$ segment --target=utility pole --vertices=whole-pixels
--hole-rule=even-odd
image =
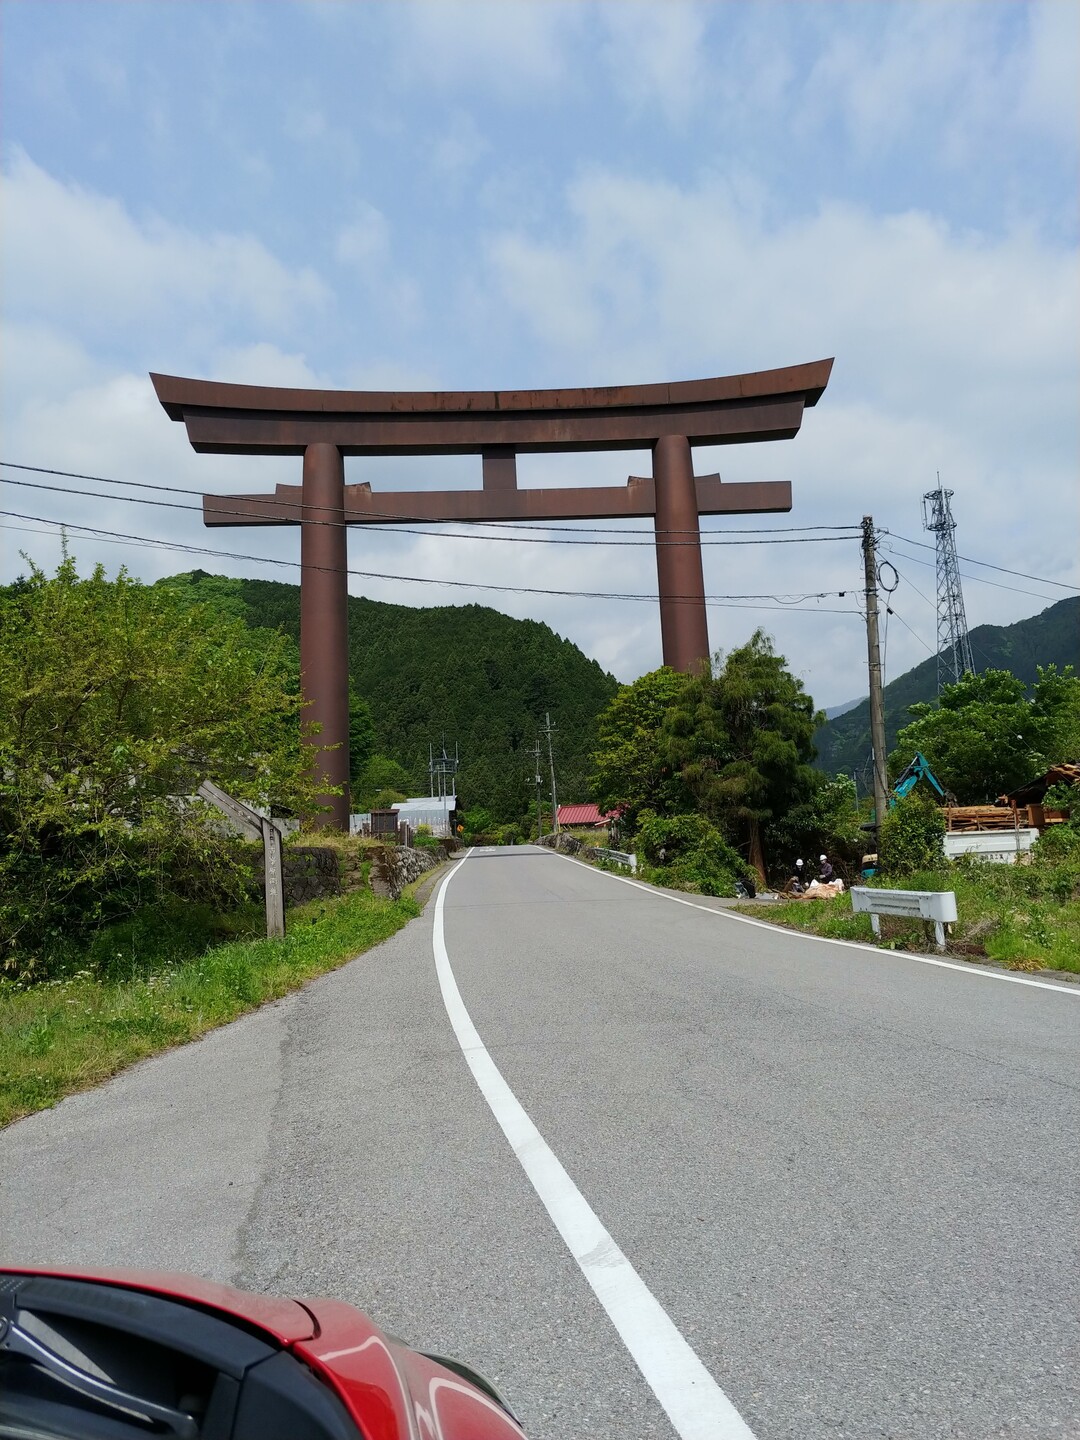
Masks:
[[[550,714],[545,712],[545,735],[546,733],[549,758],[551,784],[553,832],[559,834],[558,810],[557,806],[555,772],[554,768],[552,742],[552,734],[555,728],[550,719]]]
[[[537,736],[534,749],[534,773],[536,789],[537,820],[538,832],[537,838],[538,842],[543,838],[542,818],[541,788],[542,784],[540,740]]]
[[[862,545],[864,565],[871,736],[873,756],[873,787],[875,811],[875,825],[879,828],[886,812],[887,796],[886,747],[881,657],[879,644],[877,570],[873,517],[864,516],[862,520]]]

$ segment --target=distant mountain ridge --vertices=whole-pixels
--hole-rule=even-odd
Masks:
[[[1061,600],[1035,616],[1007,626],[983,625],[968,632],[978,672],[991,668],[1009,670],[1030,687],[1036,680],[1038,666],[1071,664],[1080,672],[1080,596]],[[817,767],[830,774],[855,772],[860,775],[868,765],[870,751],[869,698],[824,723],[814,738],[818,749]],[[887,748],[893,750],[897,734],[910,720],[910,705],[935,699],[937,692],[937,656],[933,656],[886,685],[884,690]]]
[[[350,687],[372,708],[377,753],[397,761],[408,773],[412,794],[427,794],[429,745],[461,749],[456,791],[466,807],[482,806],[507,822],[523,814],[536,793],[533,748],[546,713],[550,712],[560,799],[585,801],[598,715],[618,690],[618,681],[544,623],[513,618],[481,605],[414,607],[350,596],[348,602]],[[250,626],[282,631],[299,643],[299,586],[271,581],[227,578],[196,571],[157,582],[192,600],[207,603],[243,618]],[[543,771],[547,775],[546,742]]]

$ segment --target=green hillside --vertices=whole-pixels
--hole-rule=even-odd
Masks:
[[[1071,597],[1058,602],[1037,615],[1008,626],[981,626],[969,632],[977,671],[993,668],[1008,670],[1029,685],[1035,682],[1037,666],[1070,664],[1080,670],[1080,597]],[[867,768],[870,751],[869,699],[820,727],[815,738],[818,751],[817,766],[828,773],[861,773]],[[884,693],[888,750],[893,750],[898,732],[909,722],[908,707],[914,703],[933,700],[937,692],[937,661],[935,655],[886,685]]]
[[[428,793],[428,745],[460,748],[457,792],[466,806],[484,806],[503,820],[518,818],[535,795],[532,749],[547,710],[555,726],[554,745],[560,800],[584,800],[597,716],[617,690],[617,680],[542,622],[513,619],[482,605],[417,608],[349,597],[350,680],[353,690],[370,704],[376,732],[376,752],[398,761],[409,774],[412,794]],[[299,643],[299,586],[267,581],[229,579],[198,571],[159,582],[243,616],[253,626],[281,629]]]

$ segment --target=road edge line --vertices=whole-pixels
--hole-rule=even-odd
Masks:
[[[465,1059],[482,1094],[540,1200],[641,1373],[682,1440],[754,1440],[753,1433],[603,1225],[517,1099],[481,1040],[460,994],[446,947],[443,918],[445,895],[464,858],[445,877],[436,896],[432,943],[440,989],[447,1014]]]
[[[970,977],[1007,982],[1080,998],[1080,985],[1073,989],[1070,985],[1030,979],[1023,976],[1005,975],[975,966],[941,960],[909,951],[887,950],[860,942],[818,935],[732,912],[723,908],[717,909],[669,894],[664,890],[611,872],[552,850],[555,857],[621,883],[630,885],[652,896],[687,906],[705,913],[815,942],[836,945],[872,954],[879,958],[892,957],[952,970]]]

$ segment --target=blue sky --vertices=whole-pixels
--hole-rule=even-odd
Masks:
[[[1078,381],[1077,156],[1080,7],[1073,3],[930,3],[499,4],[197,3],[2,0],[4,459],[126,479],[229,492],[297,478],[293,463],[195,456],[152,398],[150,369],[259,383],[456,389],[627,383],[721,374],[837,356],[832,384],[793,443],[695,453],[699,472],[793,481],[795,510],[775,524],[856,523],[861,516],[922,542],[920,498],[938,472],[954,491],[960,553],[1077,586]],[[780,610],[710,609],[712,644],[729,648],[763,623],[823,705],[864,690],[862,626],[839,599],[790,605],[790,597],[856,586],[860,566],[854,544],[707,549],[706,588],[713,594],[778,592]],[[405,575],[637,592],[656,588],[650,547],[594,548],[352,532],[350,564]],[[588,602],[355,579],[353,590],[416,605],[479,601],[546,620],[626,681],[660,663],[657,611],[646,602]],[[203,531],[197,515],[5,486],[3,509],[295,561],[296,535]],[[891,541],[900,576],[887,665],[893,675],[924,658],[934,639],[932,555]],[[295,571],[72,538],[77,556],[152,578],[187,567],[295,580]],[[1003,623],[1039,610],[1068,591],[968,566],[968,620]],[[380,486],[479,483],[478,461],[349,461],[348,478]],[[647,456],[523,459],[522,483],[621,483]],[[3,579],[24,569],[20,548],[49,568],[58,542],[20,527],[4,537]],[[708,520],[710,532],[752,522]]]

